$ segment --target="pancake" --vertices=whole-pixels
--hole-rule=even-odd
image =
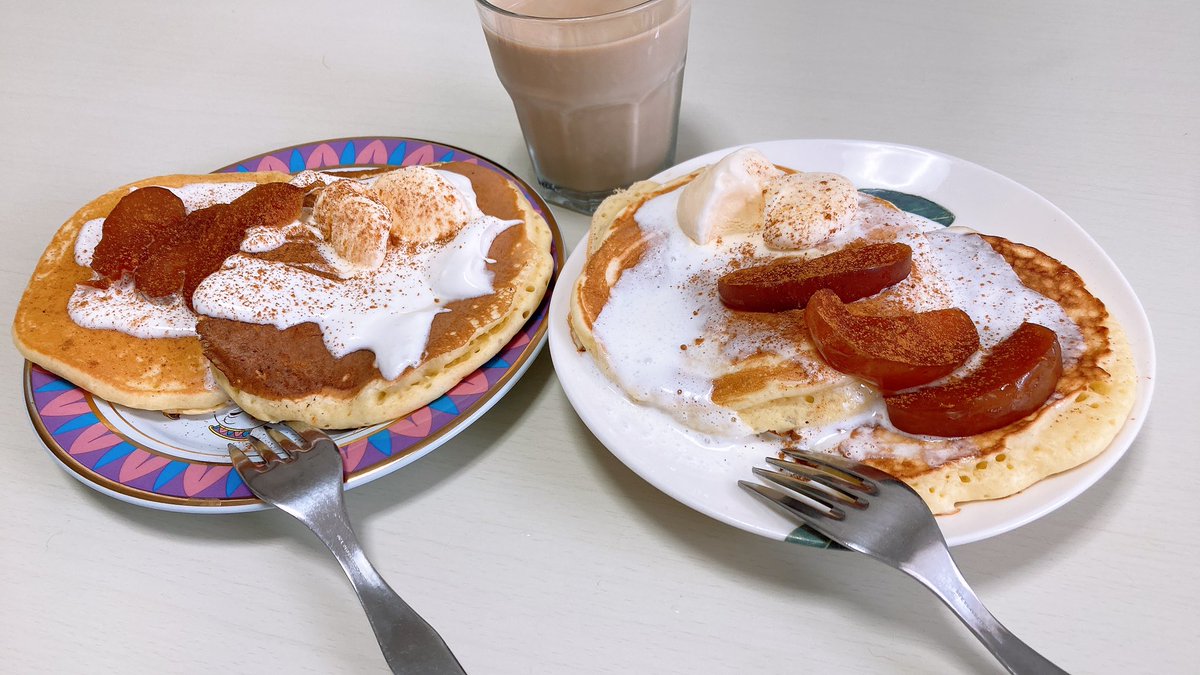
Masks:
[[[337,174],[342,180],[308,171],[295,178],[282,172],[153,177],[110,192],[83,207],[56,234],[39,263],[17,311],[13,332],[18,349],[30,360],[112,402],[141,409],[192,412],[215,409],[232,399],[248,413],[267,421],[301,420],[324,428],[346,428],[391,420],[435,399],[497,353],[517,333],[544,296],[553,267],[550,228],[515,185],[496,172],[466,163],[390,171],[372,170]],[[428,314],[434,315],[425,340],[407,342],[414,364],[384,379],[369,348],[335,358],[327,348],[317,322],[285,328],[193,313],[178,295],[151,303],[125,278],[99,293],[88,285],[94,271],[75,260],[85,250],[88,265],[105,220],[120,199],[138,187],[158,186],[181,189],[188,212],[216,203],[227,203],[257,184],[290,182],[303,186],[332,182],[344,192],[336,224],[316,218],[324,187],[310,191],[300,219],[284,227],[249,228],[239,253],[199,284],[202,289],[237,260],[249,259],[301,272],[322,283],[372,286],[372,271],[385,263],[453,248],[460,239],[446,228],[487,229],[487,245],[460,247],[446,264],[461,262],[473,272],[442,276],[460,284]],[[460,200],[454,218],[471,216],[471,223],[421,219],[438,213],[436,205],[413,204],[413,196]],[[416,193],[394,175],[429,177],[442,193]],[[366,197],[363,186],[390,180],[390,207]],[[131,319],[122,302],[154,316]],[[403,218],[390,219],[391,208],[406,207]],[[246,287],[230,289],[223,295],[245,297]],[[254,301],[263,305],[275,300],[269,294]],[[415,293],[412,287],[399,287],[399,294]]]
[[[660,224],[681,190],[703,173],[699,171],[664,185],[644,181],[609,199],[596,211],[588,241],[588,258],[573,290],[569,324],[578,347],[591,353],[600,370],[638,403],[659,407],[692,429],[723,436],[758,434],[778,438],[779,444],[840,453],[895,474],[919,491],[936,514],[954,512],[957,503],[1008,496],[1044,478],[1083,463],[1107,447],[1132,406],[1135,377],[1129,346],[1121,330],[1075,272],[1041,251],[999,238],[947,231],[866,194],[858,196],[858,223],[837,236],[805,234],[816,243],[801,251],[779,251],[763,245],[761,233],[730,232],[700,247],[681,246],[679,234]],[[829,367],[817,353],[800,310],[773,313],[737,312],[725,308],[716,297],[716,279],[735,268],[763,263],[781,255],[820,255],[845,245],[851,237],[872,242],[902,241],[914,244],[913,272],[907,280],[855,304],[877,313],[941,309],[963,304],[980,330],[985,349],[993,346],[1025,319],[1046,324],[1058,334],[1064,350],[1064,374],[1048,402],[1028,417],[991,432],[960,438],[916,437],[893,429],[886,419],[878,389]],[[951,273],[945,265],[964,256],[970,261]],[[652,337],[657,331],[670,334],[660,342]]]
[[[521,221],[495,237],[488,252],[493,291],[486,295],[455,301],[434,317],[420,363],[406,368],[394,379],[385,378],[375,364],[376,355],[367,350],[357,350],[336,359],[327,348],[315,323],[305,323],[279,331],[275,326],[203,316],[198,326],[206,355],[214,364],[218,381],[240,407],[257,418],[269,421],[298,420],[323,428],[348,428],[396,418],[433,401],[497,353],[519,330],[543,298],[553,268],[550,228],[515,186],[493,171],[468,164],[452,164],[438,167],[468,177],[484,212],[501,219]],[[276,262],[306,262],[303,251],[291,250],[275,256]]]
[[[199,412],[215,409],[229,400],[212,376],[196,336],[147,340],[119,331],[84,328],[72,321],[67,305],[77,285],[92,279],[92,270],[76,263],[74,252],[77,239],[86,222],[106,217],[120,199],[134,189],[149,186],[176,188],[201,183],[206,185],[251,184],[289,180],[288,174],[264,172],[197,176],[173,175],[149,178],[114,189],[83,206],[60,227],[45,250],[18,305],[13,325],[13,342],[25,358],[108,401],[134,408],[183,412]]]

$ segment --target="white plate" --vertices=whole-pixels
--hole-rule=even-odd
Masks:
[[[1003,533],[1049,513],[1089,488],[1120,459],[1141,427],[1151,398],[1155,359],[1151,332],[1144,310],[1120,271],[1088,234],[1066,214],[1033,191],[981,166],[931,150],[880,142],[833,140],[787,140],[750,144],[776,163],[799,170],[836,172],[846,176],[860,188],[882,188],[916,195],[937,202],[955,215],[955,223],[1035,246],[1075,269],[1126,330],[1133,349],[1138,378],[1135,403],[1124,425],[1108,448],[1086,464],[1043,481],[1006,499],[965,504],[958,513],[937,518],[949,545],[965,544]],[[690,441],[669,416],[633,403],[598,371],[587,354],[576,351],[567,326],[570,292],[584,262],[585,246],[576,246],[561,276],[564,292],[556,293],[550,308],[550,347],[557,374],[567,395],[585,424],[618,459],[647,481],[684,504],[728,524],[774,539],[788,539],[797,524],[773,511],[737,486],[736,480],[749,478],[751,467],[762,463],[761,453],[732,452],[701,447]],[[663,182],[711,163],[737,148],[726,148],[687,161],[654,177]]]

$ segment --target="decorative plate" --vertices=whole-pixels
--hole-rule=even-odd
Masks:
[[[1134,405],[1122,429],[1107,449],[1086,464],[1042,481],[1006,499],[964,504],[956,514],[937,518],[949,545],[962,544],[1000,534],[1047,514],[1077,496],[1107,472],[1126,451],[1143,422],[1151,396],[1155,363],[1153,342],[1145,312],[1116,266],[1076,222],[1036,193],[990,170],[954,157],[919,148],[878,142],[830,140],[790,140],[750,144],[778,164],[806,171],[832,171],[846,176],[868,193],[879,195],[900,207],[946,225],[953,222],[1041,248],[1076,270],[1124,328],[1132,345],[1139,380]],[[720,447],[700,446],[667,414],[632,402],[596,368],[589,355],[576,351],[567,324],[571,290],[583,266],[585,250],[575,249],[562,272],[567,289],[551,302],[550,348],[559,380],[580,417],[601,442],[634,472],[680,502],[724,522],[767,537],[824,547],[829,543],[769,508],[737,486],[738,479],[751,479],[751,466],[762,465],[763,453],[747,453]],[[727,148],[690,160],[655,177],[661,183],[716,161],[737,148]]]
[[[252,436],[261,424],[232,405],[206,415],[175,415],[131,409],[109,403],[27,361],[23,377],[26,403],[34,426],[53,457],[82,483],[123,501],[164,510],[230,513],[266,508],[250,492],[230,465],[226,445]],[[417,139],[393,137],[366,137],[329,140],[282,148],[231,164],[218,172],[274,171],[295,172],[307,169],[407,165],[459,161],[486,167],[515,182],[552,228],[555,269],[545,299],[516,336],[497,355],[434,402],[394,422],[333,434],[343,454],[347,489],[376,479],[419,459],[455,436],[491,407],[519,380],[546,342],[546,318],[552,289],[563,264],[561,235],[549,209],[535,191],[508,170],[480,156],[454,146]]]

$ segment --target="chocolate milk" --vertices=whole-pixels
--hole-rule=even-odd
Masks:
[[[656,173],[672,163],[687,45],[691,0],[659,0],[657,6],[580,22],[521,20],[491,26],[484,20],[485,33],[497,74],[512,99],[539,180],[545,187],[569,194],[605,193]],[[644,3],[626,0],[492,0],[500,8],[529,16],[556,18],[588,16],[625,9]]]

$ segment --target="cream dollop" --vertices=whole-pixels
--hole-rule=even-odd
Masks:
[[[393,215],[391,210],[378,200],[373,190],[355,181],[343,180],[327,185],[320,190],[312,210],[312,219],[324,239],[353,275],[378,268],[383,262],[387,248]]]
[[[675,214],[679,227],[694,243],[707,245],[721,235],[728,233],[756,231],[762,227],[764,203],[763,191],[770,180],[784,174],[758,151],[751,148],[743,148],[728,155],[705,169],[681,190]]]
[[[375,197],[392,211],[391,232],[392,240],[416,243],[427,243],[452,236],[471,221],[481,216],[469,179],[460,175],[423,166],[410,166],[376,176],[370,185]]]
[[[777,177],[767,185],[765,197],[763,237],[767,244],[777,249],[793,251],[814,247],[834,239],[853,223],[858,210],[858,191],[849,180],[839,174],[800,172]]]

